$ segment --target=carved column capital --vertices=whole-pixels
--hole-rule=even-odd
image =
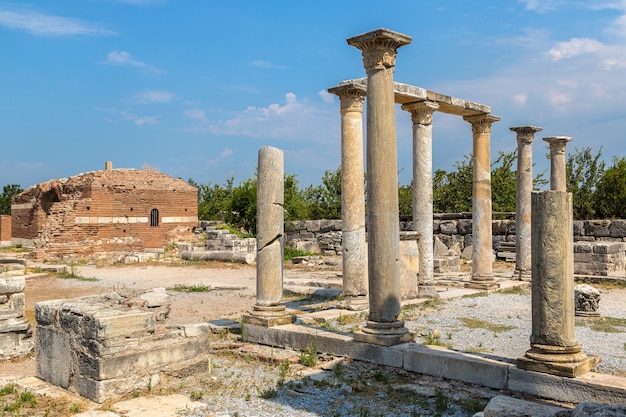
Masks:
[[[385,29],[380,29],[347,39],[348,44],[361,50],[363,59],[364,66],[367,71],[374,69],[378,70],[392,68],[395,66],[395,61],[398,48],[411,42],[411,37],[406,35]]]
[[[564,136],[556,136],[552,137],[547,137],[542,139],[549,143],[550,151],[551,155],[558,154],[565,154],[566,150],[566,144],[574,139],[572,137]]]
[[[433,120],[433,113],[439,108],[439,104],[435,102],[426,101],[412,103],[406,104],[401,105],[402,110],[408,111],[411,115],[412,123],[422,125],[431,125]]]
[[[347,84],[327,89],[329,93],[337,95],[340,101],[340,109],[343,111],[351,111],[362,112],[364,100],[366,93],[365,89],[361,86],[357,86],[353,84]]]
[[[481,115],[467,116],[463,117],[464,120],[468,122],[472,125],[472,131],[474,135],[484,134],[482,133],[491,134],[491,125],[495,122],[499,121],[500,117],[489,114],[479,114]]]
[[[535,133],[544,130],[540,127],[532,126],[521,126],[519,127],[510,127],[509,130],[516,132],[518,142],[531,143],[533,142]]]

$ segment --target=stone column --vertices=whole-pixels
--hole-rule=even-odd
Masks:
[[[572,225],[572,194],[559,190],[532,192],[532,331],[530,339],[531,347],[524,356],[518,359],[517,366],[523,369],[570,377],[576,377],[590,370],[600,361],[599,357],[590,357],[583,353],[575,337],[574,322],[573,230]]]
[[[384,345],[392,345],[410,341],[415,338],[398,318],[400,311],[400,298],[399,293],[400,281],[399,220],[395,110],[393,75],[397,49],[411,42],[410,36],[383,29],[373,31],[347,39],[348,44],[361,50],[365,69],[367,74],[367,174],[368,196],[367,206],[368,244],[369,319],[363,329],[354,333],[354,340]]]
[[[432,178],[432,126],[433,114],[439,107],[438,103],[426,101],[402,105],[402,109],[411,113],[413,132],[413,215],[412,222],[413,230],[419,234],[418,245],[419,275],[418,288],[418,298],[440,298],[434,286],[433,245],[433,201]]]
[[[363,310],[368,307],[367,292],[367,259],[365,221],[364,171],[363,154],[363,103],[366,92],[363,87],[350,83],[328,89],[329,92],[338,96],[340,100],[341,116],[341,183],[342,205],[342,239],[343,301],[338,306],[353,310]]]
[[[516,194],[516,273],[519,280],[531,280],[531,195],[533,188],[532,163],[532,143],[534,139],[534,134],[542,130],[542,128],[533,126],[523,126],[519,127],[511,127],[510,130],[516,132],[517,136],[517,147],[518,153],[517,157]]]
[[[285,313],[285,305],[280,303],[283,293],[283,256],[284,234],[284,158],[282,150],[267,146],[260,149],[258,153],[257,184],[257,239],[256,284],[257,290],[256,303],[251,314],[244,316],[244,323],[257,325],[268,326],[291,323],[293,318]]]
[[[547,137],[542,140],[549,142],[551,167],[550,178],[550,189],[552,190],[567,191],[566,180],[566,144],[574,139],[567,136],[555,136],[553,137]]]
[[[473,190],[472,205],[473,209],[472,220],[472,274],[471,281],[464,286],[468,288],[487,290],[499,288],[499,284],[494,280],[492,263],[494,259],[492,237],[492,208],[490,154],[490,147],[491,125],[501,118],[488,114],[483,114],[474,116],[465,116],[464,120],[472,124],[473,142]]]

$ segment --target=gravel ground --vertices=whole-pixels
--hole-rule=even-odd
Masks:
[[[301,378],[301,368],[293,368],[293,375],[282,380],[276,367],[254,365],[252,370],[234,366],[222,361],[226,373],[237,372],[232,377],[239,381],[248,381],[244,390],[224,392],[203,399],[207,404],[207,408],[183,413],[186,417],[272,416],[471,416],[500,392],[466,384],[408,373],[400,370],[353,362],[344,365],[322,383]],[[417,343],[438,343],[454,349],[494,358],[501,361],[513,362],[530,348],[529,339],[531,330],[530,293],[528,289],[476,294],[458,298],[427,302],[421,305],[403,308],[402,314],[407,326],[418,333]],[[576,338],[587,354],[603,356],[597,372],[626,376],[626,320],[625,289],[602,290],[601,312],[603,319],[576,319]],[[351,331],[363,322],[359,320],[335,320],[321,325],[328,329]],[[257,387],[275,389],[274,398],[263,398],[263,391]],[[613,326],[599,330],[592,326],[607,323]],[[219,379],[225,375],[217,368],[215,377]]]

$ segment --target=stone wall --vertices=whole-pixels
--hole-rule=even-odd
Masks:
[[[0,215],[0,246],[11,246],[11,215]]]
[[[54,180],[31,187],[12,199],[12,237],[15,243],[31,244],[35,247],[34,256],[38,258],[61,258],[72,255],[81,256],[103,253],[143,251],[148,248],[162,248],[174,240],[191,237],[197,224],[197,189],[183,181],[152,170],[117,169],[90,172],[65,179]]]
[[[575,274],[613,276],[626,274],[626,220],[617,219],[615,220],[596,220],[574,221],[573,226]],[[341,255],[341,220],[316,220],[314,221],[299,221],[289,222],[286,226],[286,243],[294,247],[313,253],[320,253],[326,255]],[[465,251],[469,260],[471,253],[464,250],[472,244],[472,218],[460,218],[458,219],[433,219],[433,227],[436,245],[435,258],[443,259],[452,255],[458,257]],[[511,261],[515,261],[515,219],[498,219],[492,221],[492,236],[493,248],[499,258]],[[407,232],[411,230],[411,221],[400,222],[400,231]],[[436,264],[438,271],[446,273],[447,269]],[[439,242],[443,244],[442,248],[437,247]]]
[[[75,392],[93,401],[100,403],[138,389],[157,386],[160,378],[159,373],[167,368],[174,369],[191,365],[201,359],[201,355],[208,352],[210,328],[207,323],[178,326],[167,322],[170,302],[165,290],[161,288],[136,296],[115,293],[71,299],[44,301],[35,304],[36,327],[36,372],[38,377],[53,384]]]

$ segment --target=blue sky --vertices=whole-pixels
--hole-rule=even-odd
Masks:
[[[340,120],[338,99],[325,91],[343,80],[365,76],[360,51],[345,42],[348,37],[382,27],[410,35],[414,41],[398,50],[395,80],[491,106],[492,113],[502,118],[492,128],[492,161],[499,151],[510,152],[517,147],[511,126],[532,125],[544,127],[534,142],[535,173],[547,169],[545,136],[565,135],[575,137],[567,149],[590,147],[608,160],[625,154],[626,112],[626,0],[509,0],[484,0],[308,1],[106,0],[0,1],[0,185],[16,183],[25,188],[36,183],[104,168],[104,162],[111,159],[114,167],[139,168],[150,166],[172,176],[220,184],[233,175],[236,183],[253,176],[259,147],[270,145],[285,150],[285,172],[296,175],[301,185],[319,184],[324,171],[336,169],[340,163]],[[448,170],[471,151],[471,126],[460,119],[436,112],[433,127],[433,166]],[[411,126],[409,113],[396,109],[400,184],[409,184],[411,173]]]

